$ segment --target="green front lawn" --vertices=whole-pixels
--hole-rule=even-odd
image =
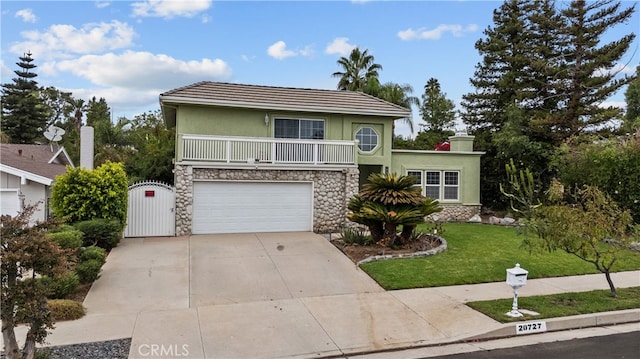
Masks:
[[[630,288],[617,288],[617,298],[610,297],[610,290],[597,290],[588,292],[568,293],[540,296],[518,297],[518,308],[535,311],[541,314],[534,316],[528,315],[518,318],[511,318],[504,314],[511,310],[512,299],[504,299],[466,303],[470,307],[502,323],[517,321],[569,316],[627,309],[640,308],[640,286]]]
[[[445,232],[443,236],[448,242],[448,250],[443,253],[428,257],[412,259],[399,259],[373,262],[362,264],[361,268],[387,290],[505,281],[506,277],[506,269],[514,267],[515,263],[520,263],[521,267],[529,271],[528,279],[599,273],[594,265],[583,261],[569,254],[559,251],[551,253],[531,253],[520,247],[523,238],[516,233],[516,228],[495,225],[462,223],[447,223],[443,225]],[[614,271],[640,270],[640,253],[628,251],[621,254],[619,261],[614,267]],[[420,229],[426,230],[427,225]],[[604,274],[601,281],[605,281]]]

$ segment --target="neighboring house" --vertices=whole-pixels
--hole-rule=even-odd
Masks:
[[[14,216],[26,206],[38,203],[36,211],[32,216],[32,222],[47,220],[49,213],[49,199],[51,195],[51,186],[57,176],[65,173],[67,165],[73,166],[72,162],[64,148],[58,146],[46,145],[0,144],[0,210],[2,215],[8,214]]]
[[[340,231],[346,223],[347,203],[371,173],[393,172],[415,176],[425,195],[437,198],[446,208],[444,218],[464,220],[479,212],[480,152],[473,152],[473,136],[457,135],[450,138],[451,152],[392,150],[393,124],[395,120],[410,117],[410,110],[359,92],[261,86],[210,82],[200,82],[160,94],[160,104],[167,127],[176,129],[175,183],[176,187],[176,235],[188,234],[283,231],[312,231],[320,233]]]

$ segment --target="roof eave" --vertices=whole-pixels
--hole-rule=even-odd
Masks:
[[[260,103],[245,101],[230,101],[212,100],[173,96],[160,95],[160,101],[161,105],[169,103],[216,106],[225,107],[246,108],[276,111],[320,112],[321,113],[334,113],[360,115],[366,115],[399,118],[407,118],[411,116],[411,112],[398,110],[397,111],[369,110],[314,106],[302,106],[268,103]]]
[[[72,161],[65,148],[61,146],[57,152],[52,157],[48,162],[50,164],[54,162],[60,155],[63,155],[63,161],[65,165],[69,165],[73,168],[75,168],[75,167]]]
[[[0,164],[0,170],[15,176],[23,178],[23,177],[27,179],[47,186],[51,186],[54,181],[55,180],[42,176],[23,170],[10,166],[4,164]]]

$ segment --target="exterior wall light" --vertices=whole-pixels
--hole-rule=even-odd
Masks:
[[[267,114],[266,113],[264,119],[265,125],[269,126],[268,125],[269,123],[269,115]]]

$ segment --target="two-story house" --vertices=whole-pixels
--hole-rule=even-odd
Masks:
[[[371,173],[393,172],[415,176],[425,195],[439,200],[445,209],[444,216],[450,219],[465,220],[479,212],[479,163],[481,152],[473,152],[473,136],[459,135],[450,138],[451,152],[392,150],[393,125],[395,120],[411,117],[411,110],[359,92],[262,86],[209,82],[200,82],[160,94],[160,104],[167,127],[176,129],[175,183],[176,189],[176,235],[192,234],[249,232],[312,231],[320,233],[340,231],[346,223],[347,203]]]

